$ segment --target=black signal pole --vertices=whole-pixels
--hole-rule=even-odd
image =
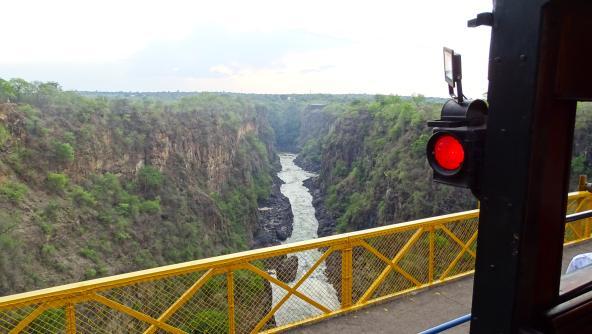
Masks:
[[[481,179],[481,208],[471,324],[471,333],[500,333],[545,332],[543,314],[558,301],[565,218],[576,104],[576,100],[588,100],[592,98],[592,49],[592,16],[592,5],[589,1],[511,0],[495,0],[494,5],[490,53],[488,98],[489,108],[483,172]]]

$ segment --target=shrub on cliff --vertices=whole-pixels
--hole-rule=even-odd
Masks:
[[[53,146],[53,154],[55,161],[59,162],[60,163],[69,163],[73,161],[75,157],[74,153],[74,149],[69,143],[55,142]]]
[[[47,174],[46,185],[47,186],[49,190],[58,193],[62,193],[66,188],[69,182],[69,180],[68,176],[62,173],[53,173],[51,172]]]
[[[92,206],[96,204],[96,201],[93,195],[89,192],[84,190],[82,187],[78,186],[74,186],[71,195],[73,200],[79,205]]]
[[[0,196],[14,203],[20,203],[26,194],[27,194],[28,190],[27,186],[23,184],[16,181],[8,181],[0,184]]]
[[[152,166],[144,166],[139,170],[137,175],[138,185],[141,191],[145,194],[153,196],[159,189],[163,182],[163,176],[159,170]]]
[[[6,143],[10,137],[10,133],[6,128],[4,125],[0,124],[0,148],[3,148]]]
[[[90,189],[92,195],[100,202],[104,205],[111,204],[115,204],[119,203],[124,191],[122,187],[118,177],[114,174],[110,173],[106,173],[103,175],[96,175],[91,178],[92,183]]]
[[[142,213],[151,215],[156,214],[160,212],[160,202],[157,198],[157,200],[149,200],[143,201],[140,205],[140,212]]]

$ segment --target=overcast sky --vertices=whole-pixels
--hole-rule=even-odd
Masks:
[[[449,46],[462,54],[465,96],[480,97],[487,89],[487,65],[490,27],[466,28],[466,21],[480,12],[491,11],[491,0],[327,1],[323,0],[275,1],[229,1],[221,0],[199,1],[129,1],[119,0],[37,1],[20,0],[3,2],[1,26],[3,46],[0,55],[0,78],[20,77],[28,80],[57,81],[66,89],[113,91],[222,91],[268,93],[354,93],[447,96],[447,89],[443,77],[442,46]]]

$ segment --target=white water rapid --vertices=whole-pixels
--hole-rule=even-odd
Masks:
[[[312,204],[312,197],[307,188],[303,185],[303,181],[316,175],[300,168],[293,162],[297,155],[284,153],[279,155],[282,168],[278,175],[285,183],[281,185],[281,193],[288,198],[291,205],[294,218],[292,236],[282,243],[289,243],[317,238],[318,221],[315,216],[315,210]],[[323,262],[301,286],[298,290],[323,305],[331,309],[336,309],[340,306],[336,290],[328,281],[325,272],[326,266]],[[313,316],[321,314],[321,311],[296,296],[292,295],[275,313],[275,319],[278,326]],[[298,258],[298,266],[296,279],[288,284],[292,286],[307,272],[322,255],[319,251],[315,250],[300,252],[295,254]],[[274,306],[285,296],[286,290],[272,283],[273,301]]]

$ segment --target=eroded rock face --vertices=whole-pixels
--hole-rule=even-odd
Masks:
[[[318,228],[317,233],[319,237],[323,237],[333,235],[335,232],[336,222],[336,218],[325,208],[324,201],[324,197],[319,187],[319,176],[313,177],[304,181],[303,185],[308,188],[313,198],[312,204],[315,208],[315,216],[318,222]]]
[[[293,214],[289,200],[281,193],[280,188],[283,181],[274,174],[272,190],[269,198],[260,204],[258,218],[259,223],[257,229],[254,234],[255,247],[265,247],[274,245],[286,240],[292,234],[293,222]]]
[[[14,104],[0,104],[0,123],[11,135],[0,150],[0,182],[10,180],[24,184],[29,191],[20,204],[0,200],[0,215],[7,212],[18,219],[19,228],[12,231],[11,237],[28,247],[5,251],[0,262],[0,295],[8,294],[90,278],[108,275],[221,254],[251,246],[260,221],[256,205],[242,208],[240,217],[233,217],[225,212],[220,204],[226,194],[252,189],[255,176],[276,175],[272,168],[275,154],[266,119],[245,103],[245,110],[232,111],[240,117],[232,122],[227,120],[223,110],[179,111],[144,111],[126,107],[104,106],[105,111],[95,110],[83,115],[74,110],[58,106],[36,111],[35,119]],[[83,208],[71,198],[70,189],[61,193],[50,192],[45,186],[48,172],[59,172],[67,176],[69,184],[88,192],[94,176],[113,175],[125,190],[140,201],[149,200],[158,201],[160,206],[154,213],[118,217],[115,210],[125,210],[128,204],[118,207],[121,199],[113,198],[113,207],[106,211],[93,204]],[[279,184],[270,201],[280,203],[280,211],[270,224],[279,228],[271,230],[267,245],[291,233],[291,219],[284,217],[291,210],[279,198]],[[165,181],[158,189],[146,196],[135,188],[138,173],[148,165],[159,171]],[[52,162],[53,142],[65,142],[66,134],[73,138],[74,160],[60,165]],[[39,226],[39,214],[44,215],[50,202],[56,211],[43,220],[51,229],[42,230]],[[16,151],[26,152],[19,164],[13,163]],[[51,251],[51,255],[39,256],[44,244]],[[236,242],[236,233],[241,233],[242,245]],[[88,248],[92,256],[85,256],[81,250]]]
[[[263,261],[265,268],[268,272],[275,272],[278,279],[284,282],[289,283],[295,280],[297,274],[299,261],[298,257],[294,256],[281,255],[276,257],[268,258],[264,259]]]
[[[263,259],[263,263],[265,267],[266,270],[270,272],[273,271],[277,271],[278,269],[287,258],[287,255],[284,254],[279,256],[268,258]],[[271,246],[281,245],[278,243],[276,244],[272,244]]]
[[[320,170],[321,189],[326,188],[326,185],[332,184],[336,178],[343,177],[340,175],[336,175],[336,170],[342,164],[344,168],[349,170],[354,162],[361,156],[364,151],[364,139],[368,132],[373,120],[368,111],[361,111],[358,117],[354,118],[340,118],[333,124],[332,129],[333,137],[323,145],[323,157]]]
[[[301,122],[299,135],[296,141],[297,142],[297,146],[301,151],[295,161],[296,164],[305,170],[316,173],[320,173],[321,169],[321,164],[317,157],[313,157],[309,156],[314,152],[310,152],[303,148],[313,143],[317,146],[314,150],[321,150],[320,143],[331,129],[336,119],[336,115],[330,112],[324,111],[325,105],[310,105],[301,112],[300,122]]]
[[[187,185],[195,185],[207,191],[220,192],[224,184],[237,173],[248,173],[251,166],[242,166],[237,157],[237,152],[247,135],[259,136],[259,126],[256,119],[247,120],[236,129],[231,129],[201,115],[186,113],[164,114],[161,124],[150,125],[140,116],[136,114],[136,129],[129,129],[138,140],[122,150],[119,135],[111,129],[97,126],[97,130],[85,145],[83,154],[78,155],[73,165],[68,167],[69,173],[74,179],[82,179],[90,175],[108,171],[126,176],[133,176],[138,169],[138,165],[151,165],[163,172],[169,172],[182,177],[180,181]],[[269,162],[253,161],[252,165]],[[246,171],[240,169],[247,167]]]
[[[290,225],[286,224],[284,224],[280,226],[274,231],[276,232],[276,236],[279,240],[284,241],[291,235],[291,229]]]

